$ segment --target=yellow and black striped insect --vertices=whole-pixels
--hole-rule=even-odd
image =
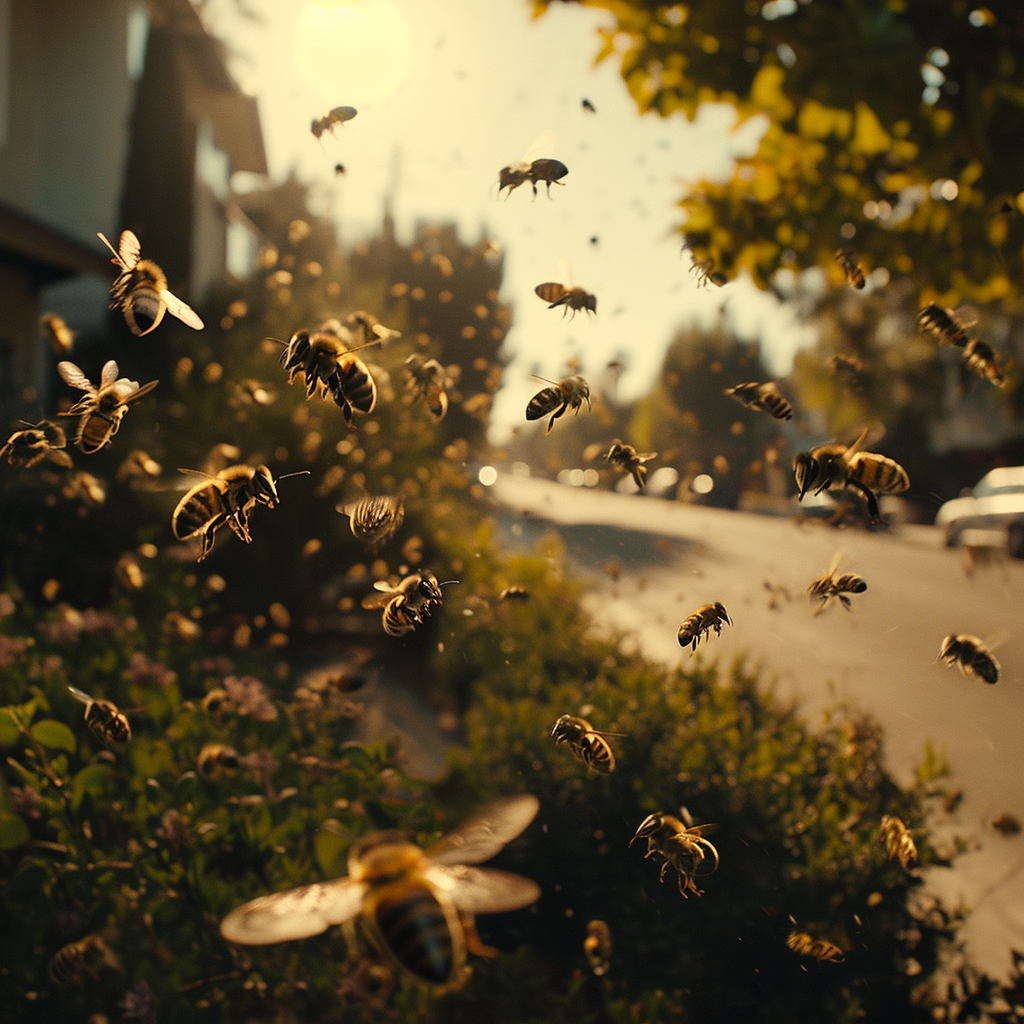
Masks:
[[[952,345],[963,350],[964,362],[972,372],[998,386],[1003,386],[1005,382],[1003,371],[993,347],[980,338],[968,336],[968,330],[976,322],[964,320],[953,311],[932,303],[922,308],[918,314],[919,325],[937,337],[941,343]]]
[[[840,248],[836,252],[834,257],[845,275],[849,285],[859,290],[865,288],[866,280],[863,268],[850,248]]]
[[[574,318],[576,311],[583,310],[596,313],[596,297],[581,287],[573,287],[569,288],[557,282],[545,282],[535,287],[535,293],[544,301],[549,303],[548,309],[552,309],[559,306],[563,306],[563,318],[567,311],[571,310]]]
[[[410,401],[414,404],[425,398],[427,406],[434,420],[438,422],[445,417],[449,404],[446,390],[450,382],[445,368],[435,359],[424,360],[420,354],[414,352],[405,361],[406,378],[405,389]]]
[[[641,838],[647,838],[648,844],[645,860],[656,853],[664,858],[661,868],[660,881],[664,881],[665,875],[670,867],[676,871],[679,890],[685,898],[690,891],[699,896],[703,892],[696,886],[695,878],[713,873],[719,867],[719,855],[712,843],[703,837],[718,826],[711,824],[688,827],[676,817],[660,812],[650,815],[642,822],[629,845]]]
[[[615,770],[615,758],[610,746],[605,738],[606,735],[620,735],[602,733],[593,729],[585,719],[563,714],[555,723],[550,734],[557,745],[567,744],[577,758],[593,771],[608,774]]]
[[[521,160],[514,162],[499,170],[499,196],[503,189],[508,188],[509,194],[521,185],[530,181],[535,198],[537,194],[537,184],[545,181],[549,198],[551,183],[565,184],[559,180],[569,173],[565,163],[552,158],[540,157],[541,152],[554,146],[554,132],[544,131],[536,138]]]
[[[529,402],[526,411],[526,419],[531,422],[551,413],[545,432],[550,432],[556,419],[563,415],[567,409],[571,408],[577,416],[584,401],[591,412],[590,386],[582,376],[572,375],[555,382],[539,377],[535,378],[551,385],[538,392]]]
[[[613,465],[622,473],[630,473],[639,490],[645,489],[647,470],[645,463],[657,457],[657,452],[638,454],[633,446],[622,442],[616,437],[605,457],[605,461]]]
[[[92,934],[63,946],[52,958],[49,967],[50,978],[61,985],[83,985],[87,980],[98,981],[100,970],[105,967],[119,971],[123,970],[121,962],[99,935]]]
[[[93,454],[106,446],[117,432],[130,404],[149,393],[159,382],[154,380],[143,385],[125,378],[117,378],[118,364],[110,359],[102,368],[99,388],[95,387],[76,365],[67,361],[60,362],[57,368],[60,375],[68,385],[87,393],[68,412],[60,415],[79,417],[75,440],[76,445],[84,454]]]
[[[885,815],[881,818],[879,837],[879,843],[885,847],[890,860],[896,858],[906,871],[917,859],[917,850],[909,831],[901,819],[895,816]]]
[[[74,697],[85,704],[85,722],[90,731],[104,744],[128,742],[132,736],[129,722],[125,714],[121,712],[113,702],[107,700],[95,699],[73,686],[68,686],[69,690]]]
[[[41,317],[40,326],[46,335],[49,341],[54,354],[58,356],[66,356],[73,350],[76,333],[69,328],[63,318],[53,313],[46,313]]]
[[[679,628],[677,635],[678,641],[681,647],[691,646],[691,653],[695,651],[700,640],[710,635],[712,628],[720,636],[723,623],[733,624],[722,602],[713,602],[700,607],[684,619]]]
[[[23,421],[24,428],[13,432],[0,450],[0,460],[6,458],[9,464],[24,468],[31,468],[46,457],[64,468],[72,467],[72,460],[63,450],[66,446],[66,438],[63,430],[52,422],[44,420],[34,425]]]
[[[368,609],[383,608],[382,622],[385,632],[392,636],[401,636],[414,630],[442,601],[441,586],[458,581],[447,581],[443,584],[439,584],[434,573],[425,569],[405,577],[395,588],[385,581],[378,581],[373,585],[378,593],[368,595],[362,599],[362,607]]]
[[[402,524],[404,517],[404,503],[400,496],[372,496],[363,498],[358,501],[337,506],[337,511],[349,516],[352,533],[358,539],[369,544],[377,544],[393,534]]]
[[[319,141],[325,132],[332,131],[336,127],[357,116],[357,110],[350,106],[340,106],[334,108],[322,117],[312,121],[311,130],[314,137]]]
[[[725,389],[724,393],[749,409],[768,412],[774,419],[789,420],[793,415],[793,407],[781,394],[773,381],[763,383],[751,382],[741,384]]]
[[[787,945],[789,949],[803,956],[811,957],[821,962],[842,962],[845,958],[843,951],[837,946],[827,940],[814,937],[805,932],[791,931],[787,939]]]
[[[837,554],[830,565],[828,572],[813,581],[808,587],[808,592],[812,600],[816,598],[821,602],[815,611],[815,616],[821,613],[833,599],[838,599],[845,609],[850,610],[851,604],[848,594],[865,592],[867,588],[866,582],[859,576],[849,573],[837,575],[841,556]]]
[[[995,684],[999,681],[1000,665],[996,658],[979,638],[964,634],[949,634],[944,638],[940,647],[939,657],[947,662],[950,667],[957,665],[964,674],[973,676],[989,684]]]

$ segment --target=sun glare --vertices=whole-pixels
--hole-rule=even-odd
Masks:
[[[300,72],[311,87],[334,103],[354,104],[385,99],[399,87],[406,77],[411,66],[412,38],[408,24],[396,7],[387,0],[312,0],[303,10],[297,22],[293,42],[294,53]]]

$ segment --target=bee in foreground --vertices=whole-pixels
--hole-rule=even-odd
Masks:
[[[695,882],[695,878],[713,873],[719,867],[719,857],[716,848],[703,836],[713,831],[717,826],[709,824],[686,827],[677,817],[658,812],[649,816],[643,821],[630,842],[630,846],[639,838],[647,838],[648,844],[645,860],[656,853],[664,857],[659,880],[663,882],[670,866],[677,872],[679,890],[685,898],[690,891],[697,895],[702,895]]]
[[[242,463],[226,467],[213,476],[194,470],[179,470],[200,475],[205,479],[187,491],[173,511],[171,524],[174,535],[180,542],[196,536],[201,537],[201,548],[198,560],[202,562],[212,549],[217,531],[226,522],[238,538],[247,544],[252,542],[248,524],[250,511],[259,503],[273,509],[279,501],[276,484],[280,480],[309,472],[305,471],[284,475],[276,480],[268,467],[262,464],[254,467]]]
[[[584,951],[594,975],[600,977],[606,975],[609,969],[612,952],[612,942],[611,931],[608,925],[603,920],[591,920],[587,926],[587,933],[584,943]]]
[[[319,141],[325,132],[332,131],[336,127],[357,116],[357,110],[350,106],[340,106],[332,109],[325,116],[312,120],[311,131],[314,137]]]
[[[917,860],[917,850],[909,831],[901,819],[895,816],[885,815],[881,818],[879,837],[879,843],[886,848],[888,859],[898,859],[902,867],[906,870]]]
[[[555,382],[539,377],[535,378],[552,385],[535,394],[528,404],[526,411],[526,419],[531,422],[551,413],[545,432],[550,432],[556,419],[563,415],[570,407],[577,416],[585,400],[591,412],[590,386],[582,376],[572,375]]]
[[[531,794],[498,801],[449,835],[424,850],[393,832],[372,834],[355,843],[349,852],[347,877],[258,898],[232,911],[221,923],[221,934],[230,941],[246,944],[266,944],[318,935],[332,925],[358,924],[369,942],[400,971],[414,981],[436,992],[461,986],[470,974],[465,964],[467,948],[477,953],[473,915],[517,910],[536,902],[541,890],[531,879],[507,872],[469,866],[491,858],[530,824],[540,804]]]
[[[964,634],[950,634],[943,639],[938,657],[945,660],[949,666],[958,665],[962,673],[973,676],[989,684],[998,683],[1000,667],[995,657],[977,637]]]
[[[849,285],[859,290],[865,288],[866,280],[863,268],[851,250],[847,248],[840,248],[836,252],[834,257],[845,275]]]
[[[764,383],[752,382],[740,384],[725,390],[724,394],[732,398],[747,408],[757,411],[767,411],[774,419],[789,420],[793,415],[793,409],[790,403],[782,396],[774,382],[769,381]]]
[[[830,565],[828,572],[813,581],[807,589],[811,599],[819,599],[820,603],[814,613],[815,617],[822,612],[834,598],[838,599],[845,609],[850,610],[851,604],[848,593],[863,593],[867,588],[866,582],[859,576],[852,574],[836,575],[840,562],[840,557],[837,553]]]
[[[40,326],[46,335],[56,356],[63,356],[68,354],[72,351],[76,335],[59,315],[52,313],[46,313],[41,317]]]
[[[113,262],[122,270],[111,286],[111,309],[120,309],[131,332],[137,336],[143,336],[156,329],[167,311],[193,329],[202,330],[205,325],[196,313],[167,289],[167,279],[160,267],[151,260],[140,259],[140,244],[134,233],[128,230],[121,233],[117,252],[102,233],[97,234],[114,255]]]
[[[720,636],[723,623],[733,624],[722,602],[714,602],[700,607],[684,619],[679,628],[677,638],[681,647],[691,646],[691,653],[695,651],[700,640],[709,636],[712,629]]]
[[[49,968],[50,977],[60,985],[83,985],[87,980],[98,981],[100,969],[105,967],[119,971],[123,970],[121,962],[99,935],[92,934],[63,946],[52,958]]]
[[[353,535],[361,541],[372,544],[378,544],[396,531],[402,524],[404,517],[404,505],[401,497],[383,496],[370,496],[358,501],[337,506],[338,511],[350,517],[350,524]]]
[[[605,735],[620,735],[596,732],[585,719],[563,714],[556,722],[550,734],[557,745],[567,744],[577,758],[593,771],[608,774],[615,770],[615,759],[610,746],[605,739]]]
[[[876,494],[900,493],[909,487],[909,477],[905,470],[891,458],[861,450],[869,432],[866,427],[855,442],[848,447],[838,443],[820,445],[796,456],[793,467],[800,501],[811,487],[817,495],[833,486],[856,489],[864,495],[872,522],[881,522]]]
[[[574,318],[576,311],[585,310],[596,313],[596,297],[581,287],[568,288],[558,282],[545,282],[535,287],[535,293],[543,300],[549,303],[548,309],[552,309],[559,306],[563,306],[563,318],[568,310],[572,310]]]
[[[842,962],[845,958],[843,951],[836,945],[826,940],[819,938],[815,938],[805,932],[791,931],[787,939],[787,945],[789,949],[803,956],[811,957],[821,962]]]
[[[613,465],[622,473],[630,473],[639,490],[645,489],[647,470],[645,463],[657,457],[657,452],[646,453],[642,455],[638,454],[633,446],[624,443],[616,438],[605,456],[605,461]]]
[[[117,378],[118,364],[110,359],[102,368],[99,388],[95,387],[76,365],[67,361],[60,362],[57,368],[62,379],[70,386],[87,393],[64,416],[80,416],[75,438],[76,445],[84,454],[93,454],[106,446],[117,432],[130,404],[147,394],[157,386],[158,380],[143,385],[125,378]]]
[[[528,181],[532,184],[534,198],[537,194],[537,184],[542,181],[546,183],[549,199],[551,183],[564,184],[560,181],[568,172],[568,167],[559,161],[551,158],[538,158],[540,153],[554,146],[554,132],[547,131],[540,134],[531,145],[522,159],[502,168],[499,173],[499,196],[503,189],[508,188],[509,193]]]
[[[441,585],[430,570],[422,570],[406,577],[395,588],[385,581],[377,581],[374,586],[378,593],[368,595],[362,599],[362,607],[367,609],[384,608],[382,620],[385,632],[392,636],[401,636],[414,630],[442,601]],[[451,584],[458,581],[445,581]]]
[[[85,713],[85,722],[90,731],[105,745],[128,742],[131,737],[131,729],[126,715],[119,710],[115,704],[107,700],[95,699],[72,685],[67,688],[75,698],[86,704]]]
[[[405,361],[406,380],[405,389],[410,401],[414,404],[425,398],[427,406],[433,418],[437,422],[444,418],[448,408],[448,400],[446,389],[449,384],[448,376],[443,366],[435,359],[424,360],[420,354],[414,352]]]
[[[9,464],[24,468],[31,468],[46,457],[64,468],[72,467],[72,460],[63,450],[66,446],[66,438],[63,430],[52,422],[44,420],[34,425],[21,421],[25,428],[14,432],[0,449],[0,459],[6,458]]]

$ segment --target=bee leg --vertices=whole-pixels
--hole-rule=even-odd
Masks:
[[[478,956],[489,958],[496,958],[499,952],[497,948],[483,944],[476,927],[473,915],[460,915],[460,921],[462,925],[466,950]]]
[[[877,499],[871,490],[866,486],[856,481],[850,480],[850,485],[855,487],[860,490],[866,499],[870,518],[872,523],[882,523],[883,521],[880,516]]]

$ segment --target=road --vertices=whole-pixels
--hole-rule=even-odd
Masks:
[[[1010,948],[1024,951],[1024,835],[1003,837],[990,822],[1005,811],[1024,819],[1024,642],[1021,626],[1024,603],[1024,563],[1001,558],[966,573],[963,552],[944,548],[939,532],[932,527],[906,527],[878,533],[833,529],[816,522],[799,526],[794,520],[683,505],[665,500],[564,486],[547,481],[501,476],[491,489],[505,545],[528,549],[543,532],[554,527],[563,537],[572,567],[588,581],[587,607],[598,619],[633,633],[645,655],[674,665],[689,657],[675,640],[680,621],[705,602],[722,601],[735,624],[700,646],[702,651],[728,665],[737,654],[760,666],[781,698],[797,697],[809,723],[818,724],[825,709],[846,702],[870,712],[884,726],[887,765],[902,783],[910,783],[928,741],[947,757],[953,770],[950,785],[964,789],[964,800],[939,835],[957,832],[973,845],[951,869],[929,870],[928,885],[952,906],[961,903],[972,911],[964,932],[973,961],[994,975],[1007,975]],[[936,659],[941,640],[949,632],[968,633],[992,641],[1003,670],[997,686],[975,682]],[[826,572],[836,551],[844,552],[844,570],[862,575],[868,585],[848,613],[836,603],[815,618],[805,591],[810,581]],[[773,604],[765,581],[778,588]]]

